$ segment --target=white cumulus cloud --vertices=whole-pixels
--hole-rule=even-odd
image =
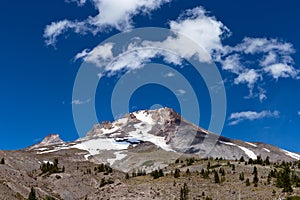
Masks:
[[[139,37],[140,41],[129,42],[129,45],[123,48],[121,55],[113,55],[114,44],[109,43],[98,46],[93,49],[86,49],[76,55],[74,59],[83,59],[84,61],[92,63],[113,73],[121,69],[133,70],[143,67],[145,62],[149,62],[153,58],[162,56],[165,62],[177,65],[181,65],[183,59],[197,58],[201,62],[216,62],[223,70],[233,74],[231,81],[236,85],[245,84],[249,90],[249,95],[244,98],[258,98],[261,102],[268,98],[266,89],[262,87],[270,77],[277,80],[280,78],[289,78],[300,79],[299,72],[294,66],[294,61],[291,55],[296,52],[292,44],[278,39],[270,38],[255,38],[245,37],[240,43],[231,46],[223,44],[224,38],[230,37],[231,31],[220,20],[213,16],[202,7],[185,10],[176,20],[169,21],[169,28],[175,33],[162,41],[144,41]],[[89,32],[96,34],[103,31],[108,31],[112,28],[123,31],[133,28],[134,23],[132,18],[139,14],[147,14],[173,0],[133,0],[129,1],[109,0],[91,0],[95,7],[100,13],[95,16],[91,16],[83,21],[70,21],[66,19],[58,22],[54,22],[47,26],[44,33],[46,39],[46,43],[50,45],[55,43],[58,37],[70,30],[82,34]],[[75,2],[79,5],[84,5],[87,0],[67,0]]]
[[[274,79],[277,79],[281,77],[284,78],[292,77],[294,78],[298,74],[298,70],[297,70],[292,66],[282,63],[275,63],[277,64],[273,64],[264,68],[264,71],[271,75]]]
[[[44,35],[46,40],[46,44],[51,45],[55,44],[58,36],[70,29],[78,33],[82,33],[91,32],[95,34],[102,31],[113,28],[121,31],[128,30],[133,28],[133,23],[132,18],[139,14],[148,14],[152,11],[159,8],[164,4],[169,2],[172,0],[132,0],[128,1],[122,0],[90,0],[99,13],[95,16],[90,16],[86,19],[82,21],[76,21],[78,20],[71,21],[66,19],[58,22],[53,22],[45,28]],[[76,2],[81,6],[86,3],[86,0],[70,0]]]
[[[170,29],[174,31],[178,32],[188,37],[197,43],[200,47],[204,48],[210,55],[214,51],[223,49],[222,40],[225,37],[229,36],[230,34],[229,30],[223,23],[212,16],[209,16],[205,9],[202,7],[195,7],[197,8],[187,10],[181,14],[179,18],[175,21],[170,21]]]
[[[275,118],[279,117],[279,111],[276,110],[272,112],[267,110],[266,110],[259,112],[251,111],[247,111],[232,113],[229,118],[230,122],[229,121],[229,125],[235,125],[243,121],[248,120],[252,121],[255,120],[269,117],[267,118],[275,117]]]

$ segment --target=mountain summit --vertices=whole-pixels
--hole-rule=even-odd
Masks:
[[[34,188],[39,199],[62,199],[66,200],[83,199],[176,199],[187,184],[191,192],[190,199],[200,199],[205,198],[203,194],[211,196],[215,199],[222,199],[223,195],[228,199],[253,199],[253,191],[257,199],[278,199],[282,197],[276,186],[279,179],[273,176],[281,175],[282,167],[290,165],[294,169],[289,172],[296,186],[300,180],[293,175],[300,172],[300,155],[277,147],[259,142],[246,142],[223,137],[210,132],[187,121],[172,109],[168,108],[162,108],[155,110],[142,110],[130,113],[112,122],[104,122],[95,125],[84,137],[72,142],[65,142],[61,140],[58,134],[52,134],[45,137],[41,142],[26,149],[14,151],[0,151],[1,162],[0,167],[0,199],[26,199]],[[300,189],[295,189],[296,194],[300,194]],[[294,164],[288,164],[280,161],[287,161]],[[256,170],[256,180],[255,176],[253,166]],[[279,170],[276,174],[274,170]]]
[[[50,134],[48,135],[40,142],[28,148],[31,149],[36,149],[42,147],[48,147],[46,146],[57,145],[62,144],[65,142],[60,138],[59,134]]]
[[[187,121],[172,109],[168,108],[162,108],[155,110],[141,110],[127,114],[123,117],[112,122],[106,121],[96,125],[88,132],[86,136],[73,142],[65,143],[60,139],[58,135],[49,135],[41,142],[28,149],[32,152],[38,154],[47,154],[49,153],[58,154],[62,152],[73,150],[79,151],[82,159],[97,163],[105,162],[122,171],[129,171],[133,169],[143,168],[147,171],[151,171],[154,168],[167,166],[169,162],[172,162],[180,156],[194,156],[202,158],[207,157],[218,158],[216,157],[232,160],[238,159],[243,156],[246,159],[257,159],[258,155],[263,158],[269,157],[270,161],[278,161],[280,160],[291,161],[300,159],[300,155],[295,153],[284,150],[277,147],[259,142],[247,142],[235,140],[220,136],[210,132]],[[150,160],[153,164],[150,166],[143,165],[146,160]],[[159,158],[154,155],[160,154]]]

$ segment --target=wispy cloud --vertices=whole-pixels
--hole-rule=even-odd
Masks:
[[[74,100],[70,103],[74,105],[79,105],[86,104],[92,101],[91,100],[91,99],[84,100],[84,101],[77,99],[75,100]]]
[[[279,117],[280,112],[276,110],[272,112],[270,111],[265,110],[260,112],[251,111],[247,111],[232,113],[229,118],[230,122],[229,121],[229,125],[235,125],[243,121],[248,120],[252,121],[255,120],[265,118],[270,118],[275,117],[275,118]]]
[[[299,114],[297,115],[300,115],[300,111],[296,112]]]

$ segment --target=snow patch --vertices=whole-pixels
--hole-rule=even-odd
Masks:
[[[175,151],[168,145],[167,145],[164,137],[156,136],[148,133],[152,128],[152,126],[148,124],[144,124],[143,122],[139,123],[134,125],[134,126],[136,129],[136,131],[133,131],[129,132],[130,137],[134,138],[136,140],[147,141],[152,143],[158,146],[167,151]]]
[[[47,164],[48,163],[53,165],[54,163],[51,161],[43,161],[44,164]]]
[[[152,118],[152,115],[147,113],[146,111],[137,111],[139,112],[134,112],[134,116],[135,115],[137,119],[141,121],[149,124],[153,124],[154,122]]]
[[[254,147],[256,147],[258,146],[254,144],[249,142],[245,142],[245,143],[250,145]]]
[[[117,151],[119,152],[114,152],[114,154],[116,157],[117,158],[107,159],[107,161],[111,164],[109,165],[113,165],[115,161],[120,160],[121,160],[127,156],[126,154],[123,154],[123,152],[121,152]]]
[[[270,150],[266,148],[263,148],[265,151],[270,152]]]
[[[234,144],[229,142],[219,141],[221,143],[232,146],[237,146]]]
[[[44,151],[48,149],[49,148],[38,148],[33,150],[40,151]]]
[[[104,128],[100,129],[103,133],[104,134],[110,134],[115,132],[119,130],[120,128],[118,126],[114,126],[116,127],[113,127],[109,129]]]
[[[247,155],[249,157],[252,159],[257,159],[257,158],[256,154],[252,151],[244,147],[237,145],[237,147],[243,150]]]
[[[298,160],[300,160],[300,155],[286,150],[280,149],[284,152],[285,152],[286,155]]]
[[[129,144],[124,143],[120,143],[116,142],[115,141],[114,139],[106,138],[97,138],[99,139],[95,139],[84,141],[81,143],[72,146],[72,148],[75,148],[88,151],[91,155],[95,155],[99,153],[102,150],[124,150],[128,148]]]
[[[247,156],[251,158],[252,159],[257,159],[257,158],[256,154],[252,151],[245,147],[240,146],[233,143],[221,141],[218,141],[221,143],[232,146],[235,146],[239,148],[245,152]]]

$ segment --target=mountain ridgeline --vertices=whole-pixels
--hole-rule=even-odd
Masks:
[[[65,142],[56,134],[47,135],[41,142],[24,149],[15,151],[0,151],[0,199],[22,199],[26,198],[47,199],[174,199],[220,199],[226,195],[227,199],[253,199],[254,190],[258,199],[277,199],[300,194],[300,155],[277,147],[259,142],[246,142],[223,137],[210,132],[187,121],[172,109],[168,108],[162,108],[155,110],[143,110],[130,113],[113,122],[104,122],[97,124],[83,137],[71,142]]]

